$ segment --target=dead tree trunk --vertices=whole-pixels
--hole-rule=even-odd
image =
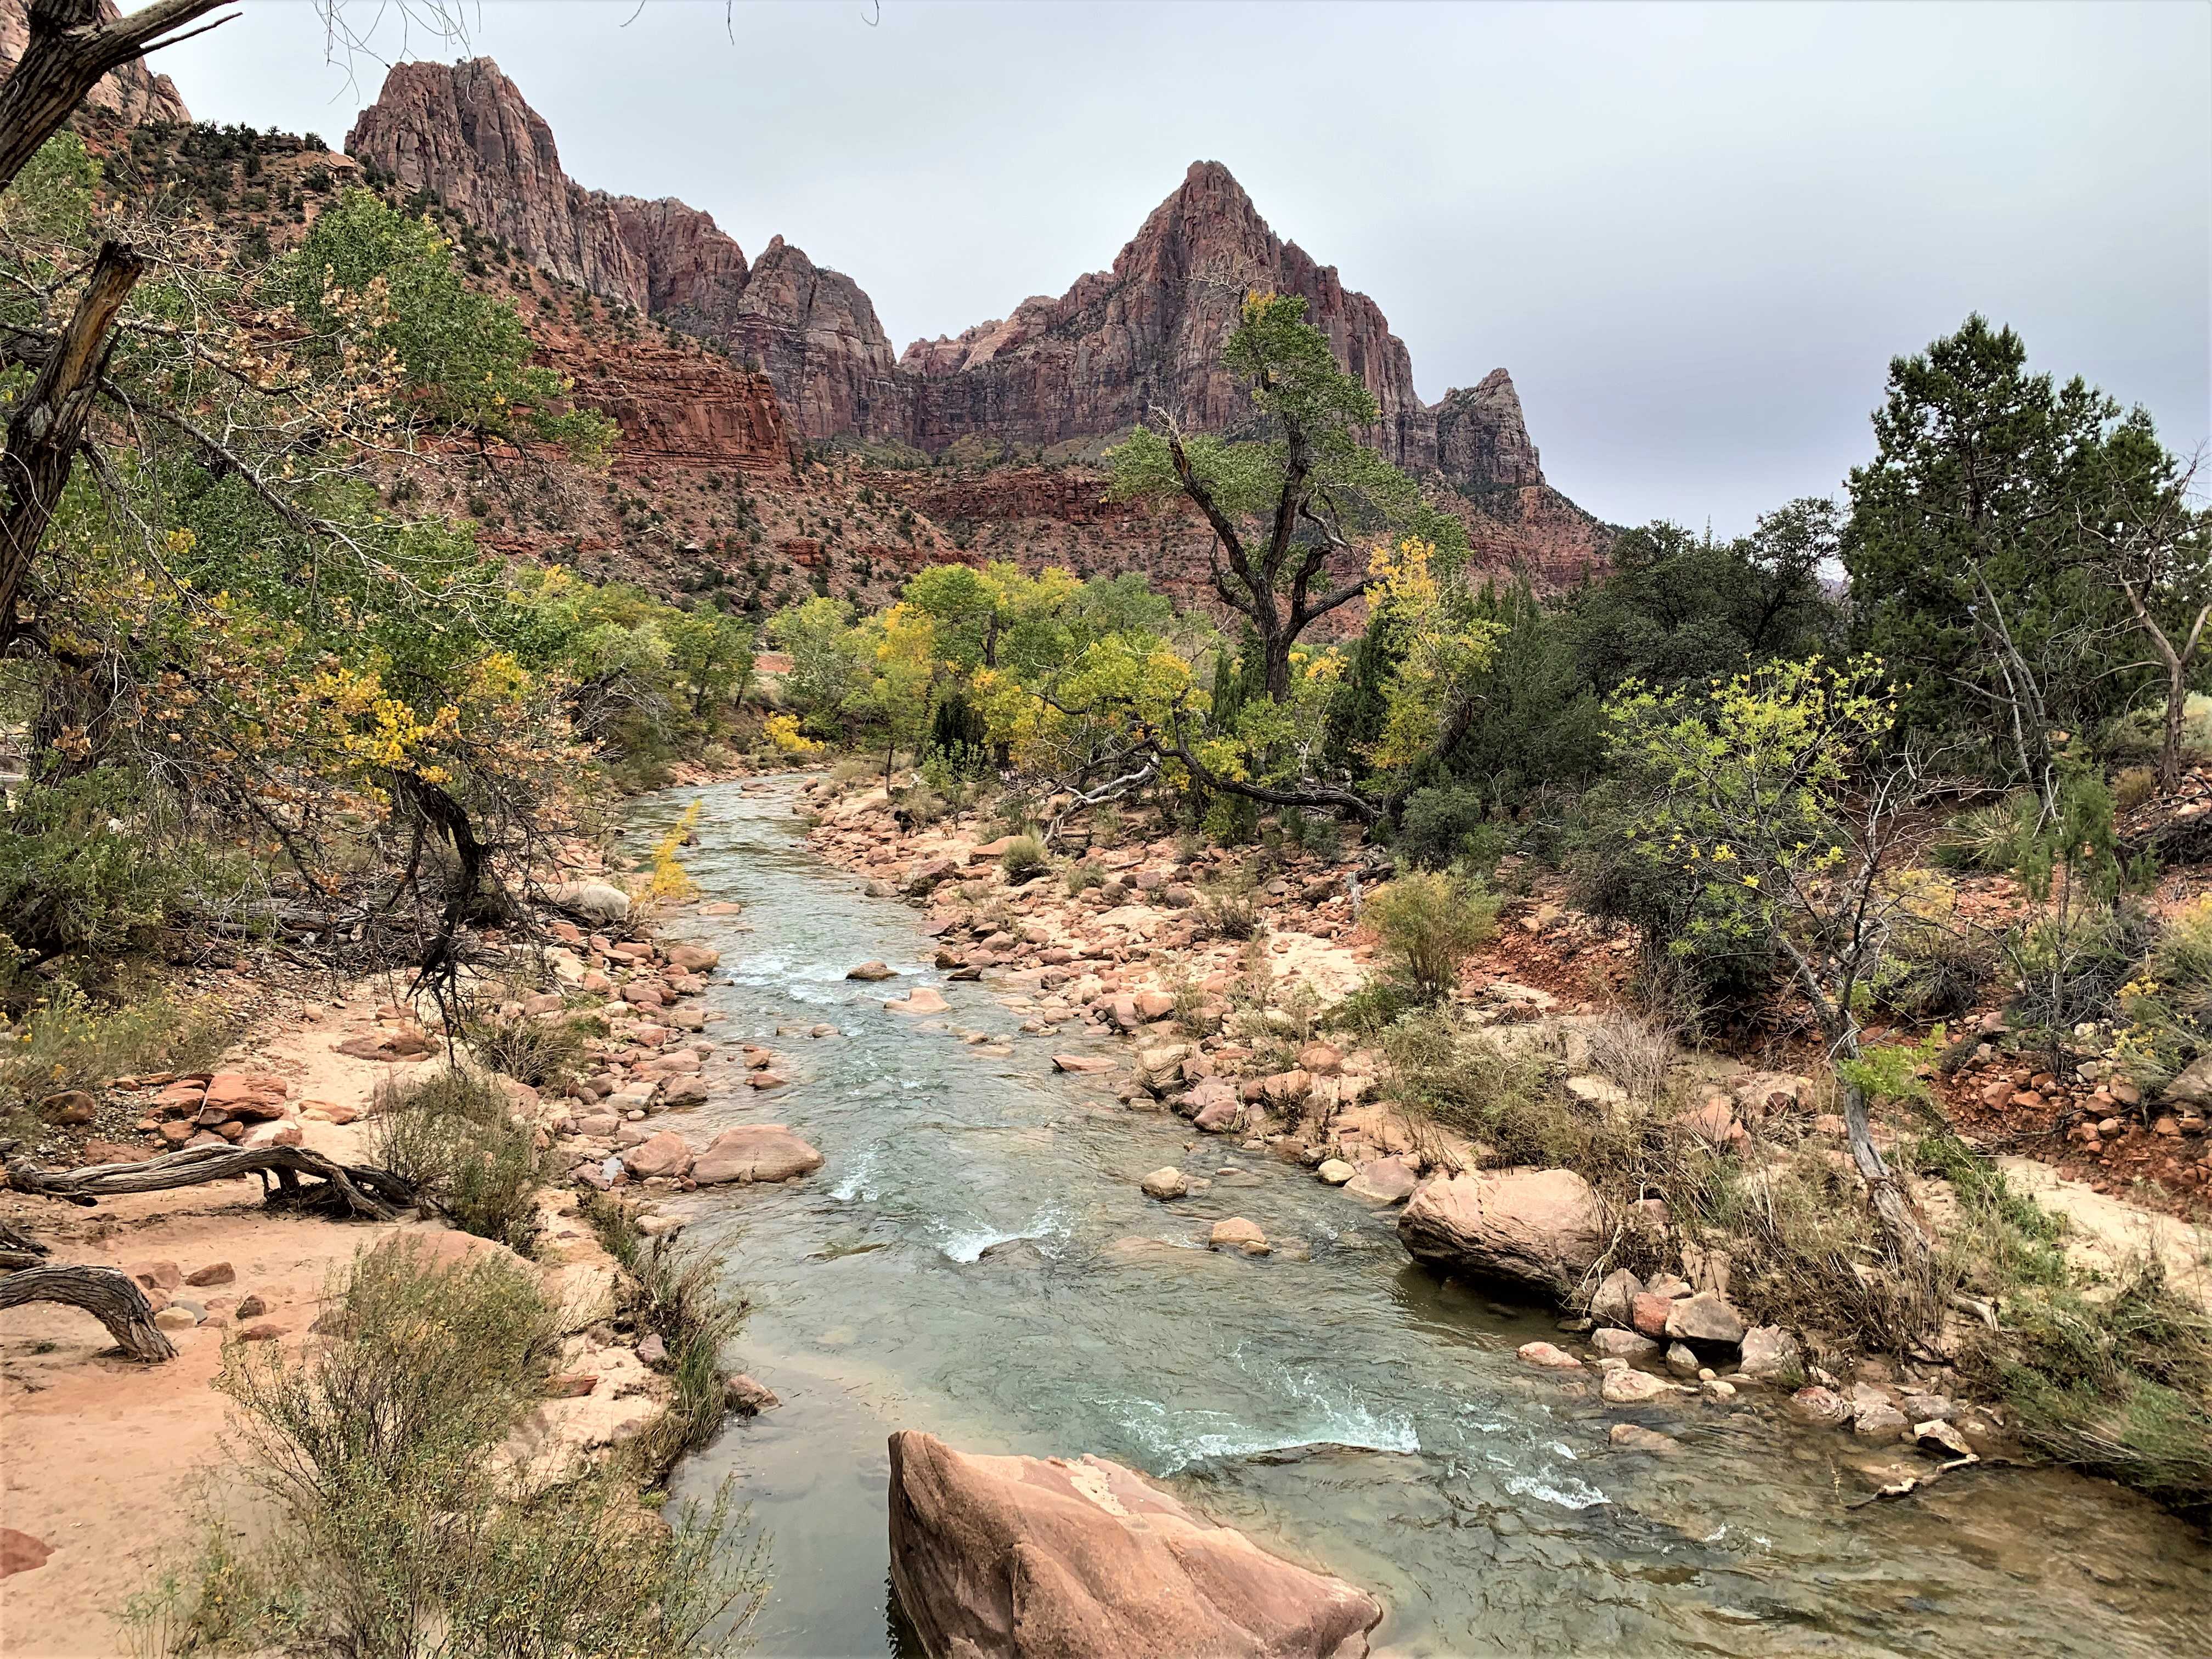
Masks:
[[[103,243],[77,308],[60,336],[53,342],[31,388],[8,422],[5,458],[0,458],[0,641],[15,634],[17,607],[26,578],[72,471],[96,392],[114,319],[144,270],[143,263],[126,244]]]
[[[30,0],[27,47],[13,71],[0,86],[0,189],[4,189],[108,72],[148,52],[221,25],[228,17],[179,35],[172,33],[215,9],[222,0],[155,0],[126,15],[103,15],[100,0]]]
[[[417,1200],[412,1184],[388,1171],[368,1166],[345,1166],[302,1146],[268,1146],[251,1148],[208,1146],[187,1149],[137,1163],[94,1166],[74,1170],[50,1170],[24,1160],[10,1161],[5,1168],[9,1186],[20,1192],[88,1206],[104,1197],[171,1189],[256,1174],[263,1178],[265,1200],[271,1207],[326,1212],[379,1220],[392,1220]],[[302,1184],[301,1175],[317,1177],[316,1185]]]
[[[0,1277],[0,1309],[43,1301],[74,1306],[97,1317],[128,1357],[151,1364],[173,1358],[176,1350],[153,1322],[153,1310],[139,1286],[126,1274],[111,1267],[83,1266],[34,1267]]]

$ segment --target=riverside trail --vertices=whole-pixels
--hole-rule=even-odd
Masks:
[[[685,930],[722,951],[720,1038],[773,1044],[788,1085],[709,1110],[716,1120],[786,1122],[828,1156],[819,1173],[785,1186],[707,1191],[668,1206],[755,1305],[730,1358],[781,1395],[784,1406],[731,1429],[683,1471],[678,1496],[706,1498],[725,1478],[773,1538],[775,1589],[758,1631],[764,1656],[915,1652],[887,1594],[887,1434],[924,1428],[963,1450],[1112,1457],[1163,1480],[1193,1505],[1286,1555],[1370,1589],[1390,1609],[1374,1644],[1389,1655],[1562,1652],[1975,1656],[2177,1654],[2200,1645],[2212,1554],[2188,1527],[2113,1486],[2054,1470],[1975,1469],[1903,1503],[1849,1508],[1895,1453],[1790,1425],[1779,1399],[1616,1409],[1516,1361],[1516,1346],[1552,1334],[1552,1316],[1438,1281],[1406,1259],[1387,1210],[1369,1210],[1292,1164],[1198,1137],[1172,1115],[1126,1110],[1097,1079],[1054,1073],[1048,1057],[1097,1039],[1028,1033],[1006,987],[946,981],[913,909],[878,897],[806,850],[787,780],[653,797],[633,814],[636,832],[663,830],[694,797],[705,804],[688,866],[705,899],[742,903],[741,916],[687,921]],[[1264,1261],[1205,1249],[1206,1229],[1230,1215],[1253,1218],[1279,1247]],[[1145,1171],[1176,1162],[1213,1180],[1206,1194],[1163,1206],[1139,1191]],[[1663,1430],[1684,1443],[1674,1458],[1615,1451],[1607,1435],[1621,1420]],[[921,1020],[884,1006],[918,984],[939,989],[950,1011]],[[872,958],[897,973],[878,984],[844,977]]]

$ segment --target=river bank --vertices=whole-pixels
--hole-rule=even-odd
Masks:
[[[744,909],[696,926],[725,963],[708,998],[727,1040],[775,1046],[785,1086],[708,1110],[788,1124],[827,1158],[818,1173],[789,1184],[672,1194],[662,1204],[753,1303],[740,1359],[785,1405],[733,1427],[683,1471],[678,1489],[696,1497],[728,1476],[775,1541],[776,1583],[760,1628],[765,1652],[828,1655],[908,1647],[883,1582],[890,1431],[918,1428],[973,1451],[1113,1457],[1272,1549],[1370,1589],[1388,1607],[1378,1651],[1787,1651],[1815,1642],[1838,1652],[2160,1651],[2187,1638],[2186,1604],[2211,1587],[2201,1539],[2138,1499],[2056,1470],[1972,1470],[1902,1503],[1847,1508],[1923,1461],[1899,1447],[1790,1423],[1774,1390],[1762,1407],[1680,1393],[1630,1407],[1602,1401],[1594,1376],[1540,1370],[1516,1357],[1531,1341],[1565,1341],[1550,1312],[1509,1304],[1407,1263],[1391,1211],[1349,1199],[1302,1164],[1116,1099],[1129,1049],[1102,1024],[1058,1016],[1066,988],[1025,976],[1076,963],[939,967],[935,915],[870,894],[898,872],[838,878],[810,849],[795,779],[708,790],[690,866],[706,894]],[[1248,1218],[1277,1247],[1263,1257],[1206,1248],[1218,1223]],[[1140,1178],[1172,1163],[1208,1183],[1166,1203],[1144,1194]],[[1676,1441],[1674,1456],[1615,1443],[1621,1423]],[[690,795],[642,805],[641,830],[669,823]],[[2063,1538],[2015,1525],[2027,1510],[2064,1516]],[[933,1015],[897,1012],[918,987],[946,1005]],[[1115,1073],[1056,1069],[1054,1055],[1111,1061]],[[873,960],[892,978],[848,979]],[[828,1024],[836,1036],[776,1036]]]

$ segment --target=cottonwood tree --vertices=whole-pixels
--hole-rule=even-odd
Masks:
[[[1291,653],[1311,623],[1367,592],[1366,550],[1409,536],[1428,542],[1450,562],[1466,551],[1465,530],[1455,518],[1426,502],[1414,482],[1359,438],[1380,417],[1376,400],[1361,382],[1339,367],[1324,333],[1304,322],[1305,301],[1291,295],[1249,295],[1223,351],[1223,364],[1248,387],[1253,405],[1252,436],[1190,432],[1172,411],[1158,410],[1110,454],[1112,499],[1189,501],[1212,529],[1209,573],[1220,601],[1250,623],[1267,697],[1279,702],[1291,696]],[[1357,574],[1340,579],[1330,568],[1351,561]]]
[[[1881,668],[1864,659],[1835,669],[1814,662],[1774,665],[1692,691],[1627,686],[1608,708],[1613,775],[1590,798],[1596,906],[1638,922],[1650,944],[1699,970],[1731,959],[1778,964],[1808,1008],[1838,1071],[1849,1147],[1893,1255],[1915,1272],[1926,1263],[1929,1243],[1871,1134],[1859,1015],[1879,982],[1908,900],[1891,879],[1901,862],[1908,820],[1937,782],[1921,749],[1894,740],[1898,707]]]

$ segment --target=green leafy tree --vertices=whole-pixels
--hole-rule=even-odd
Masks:
[[[770,642],[792,658],[792,666],[784,678],[784,695],[806,723],[821,736],[842,735],[847,700],[862,685],[865,670],[860,645],[853,626],[851,607],[846,601],[817,596],[771,617],[767,629]]]
[[[1431,544],[1445,568],[1455,570],[1467,547],[1460,521],[1426,502],[1416,483],[1359,439],[1379,418],[1378,404],[1361,382],[1338,366],[1325,334],[1304,321],[1305,301],[1291,295],[1249,295],[1223,351],[1223,364],[1249,389],[1257,437],[1189,432],[1164,412],[1110,453],[1113,500],[1188,499],[1213,530],[1210,570],[1217,595],[1253,627],[1267,695],[1278,702],[1291,696],[1291,652],[1310,624],[1367,592],[1366,550],[1410,538]],[[1344,579],[1331,571],[1332,560],[1356,573]]]
[[[2101,516],[2099,461],[2118,417],[2118,405],[2077,377],[2063,384],[2029,371],[2021,337],[1977,315],[1922,354],[1892,361],[1885,404],[1874,416],[1877,456],[1850,476],[1850,510],[1840,550],[1852,585],[1852,646],[1890,662],[1907,682],[1903,710],[1914,727],[1975,737],[1992,763],[2037,792],[2046,814],[2055,810],[2059,786],[2053,732],[2084,730],[2126,706],[2139,679],[2122,652],[2130,618],[2119,591],[2080,560],[2082,522]]]

